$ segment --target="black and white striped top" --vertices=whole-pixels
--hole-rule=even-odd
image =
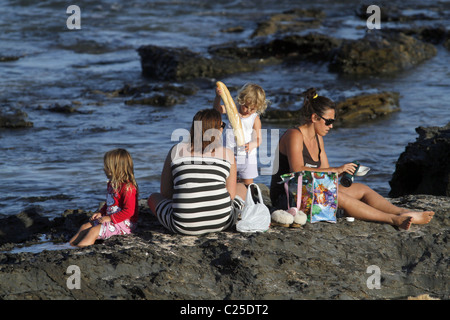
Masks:
[[[165,213],[166,222],[169,228],[178,233],[193,235],[199,235],[208,232],[214,232],[221,231],[229,227],[232,216],[231,208],[232,204],[230,196],[226,188],[226,181],[230,173],[231,163],[222,159],[207,157],[194,156],[192,157],[182,157],[172,161],[171,166],[173,179],[174,191],[172,199],[172,209],[170,214],[171,218]]]

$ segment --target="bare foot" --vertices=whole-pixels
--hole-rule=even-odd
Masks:
[[[402,216],[408,216],[412,218],[411,222],[414,224],[426,224],[430,222],[434,215],[434,212],[432,211],[425,211],[423,212],[406,212],[399,215]]]
[[[395,217],[393,220],[394,225],[401,229],[406,230],[407,230],[410,228],[412,221],[412,217],[399,215],[400,216]]]

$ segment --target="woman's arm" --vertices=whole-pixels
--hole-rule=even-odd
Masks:
[[[226,181],[226,188],[230,196],[233,200],[236,194],[237,179],[237,175],[236,162],[234,156],[234,152],[228,148],[224,148],[225,155],[225,159],[229,161],[231,164],[230,173]]]
[[[280,149],[282,153],[286,154],[289,162],[290,170],[292,172],[302,171],[310,169],[304,166],[303,151],[303,136],[300,131],[293,129],[289,129],[284,136],[281,141],[282,145]]]
[[[173,180],[171,168],[172,156],[176,156],[171,154],[174,147],[172,147],[167,156],[164,163],[163,169],[161,174],[160,191],[161,195],[167,199],[172,199],[173,191]]]

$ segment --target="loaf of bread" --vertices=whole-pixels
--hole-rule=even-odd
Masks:
[[[217,81],[216,85],[221,91],[221,99],[223,100],[225,107],[228,119],[233,129],[233,133],[235,137],[237,146],[245,146],[245,141],[244,134],[241,121],[235,104],[233,99],[230,94],[229,90],[223,82]]]

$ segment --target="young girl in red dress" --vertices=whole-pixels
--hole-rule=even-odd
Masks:
[[[94,213],[88,223],[83,224],[76,235],[69,241],[71,245],[81,247],[88,246],[94,244],[97,239],[107,239],[114,235],[129,234],[133,232],[136,226],[138,218],[138,186],[135,180],[134,174],[133,163],[131,156],[125,149],[115,149],[105,153],[104,158],[104,171],[108,179],[106,202],[99,212]]]

